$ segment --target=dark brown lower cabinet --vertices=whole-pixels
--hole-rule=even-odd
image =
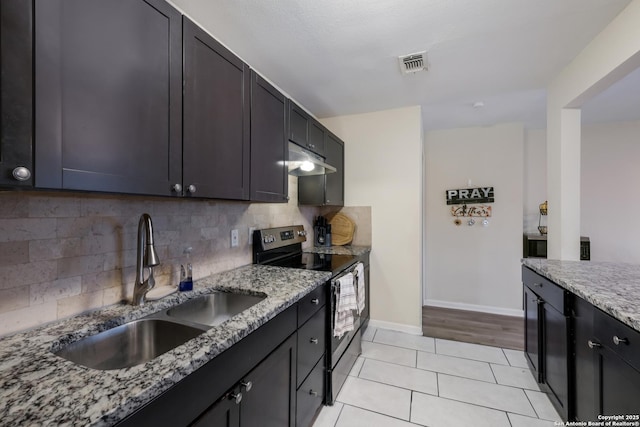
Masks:
[[[572,417],[569,398],[570,378],[570,356],[571,331],[568,313],[568,292],[529,269],[523,268],[525,323],[525,353],[531,368],[543,391],[548,395],[553,405],[565,420]]]
[[[598,361],[595,367],[597,373],[598,385],[597,392],[600,402],[600,413],[604,415],[636,415],[640,414],[640,371],[635,368],[626,362],[614,351],[603,345],[599,352]]]
[[[580,298],[574,297],[572,314],[574,326],[575,389],[574,407],[576,420],[596,420],[599,410],[599,405],[596,398],[596,390],[597,386],[595,365],[597,361],[597,351],[595,347],[598,345],[594,335],[593,320],[595,309],[591,304]]]
[[[532,371],[564,420],[597,421],[599,415],[640,415],[640,332],[633,329],[574,294],[569,292],[529,269],[523,266],[525,326],[525,352]]]
[[[294,334],[248,374],[242,381],[204,412],[191,426],[196,427],[216,427],[220,426],[239,427],[272,427],[295,426],[295,400],[292,395],[295,389],[296,355],[296,334]]]

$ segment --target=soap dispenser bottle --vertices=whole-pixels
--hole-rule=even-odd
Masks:
[[[192,264],[190,262],[190,255],[193,247],[187,247],[183,252],[186,256],[186,260],[185,264],[182,264],[180,268],[180,276],[179,291],[183,292],[193,290],[192,268]]]

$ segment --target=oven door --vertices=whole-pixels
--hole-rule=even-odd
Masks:
[[[327,286],[331,295],[327,296],[330,303],[329,317],[330,315],[328,332],[331,337],[327,340],[330,344],[327,354],[327,363],[328,371],[326,401],[327,404],[332,405],[347,377],[361,352],[361,318],[354,310],[354,329],[344,334],[340,337],[335,337],[333,333],[338,294],[335,283],[338,278],[352,271],[345,271],[331,281],[331,286]]]

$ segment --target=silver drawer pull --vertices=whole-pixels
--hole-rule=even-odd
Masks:
[[[628,344],[629,342],[627,338],[619,338],[618,336],[614,336],[613,339],[613,341],[615,345],[619,345],[621,343]]]
[[[250,381],[244,381],[240,383],[241,387],[245,389],[248,393],[251,390],[252,386],[252,382]]]
[[[229,395],[229,399],[234,401],[236,404],[240,404],[242,400],[242,393],[232,393]]]
[[[318,344],[319,342],[320,341],[316,338],[311,338],[310,341],[310,343],[314,344]]]
[[[318,393],[316,391],[310,390],[309,393],[311,396],[317,397],[318,395]]]
[[[542,284],[540,283],[534,283],[533,286],[536,287],[542,287]]]
[[[319,299],[317,298],[315,298],[311,300],[311,303],[315,305],[318,305],[319,303]]]
[[[590,349],[599,348],[603,346],[600,343],[594,342],[590,340],[589,339],[588,344],[588,345]]]

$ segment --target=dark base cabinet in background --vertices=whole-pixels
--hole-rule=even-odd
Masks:
[[[547,393],[552,403],[565,420],[572,416],[569,401],[570,375],[570,352],[571,332],[568,314],[568,292],[551,282],[528,269],[523,267],[523,279],[525,294],[525,353],[536,378],[541,385],[541,389]]]
[[[640,415],[640,332],[636,331],[577,296],[567,291],[527,268],[523,267],[525,318],[525,352],[535,376],[564,420],[597,421],[599,415]]]

